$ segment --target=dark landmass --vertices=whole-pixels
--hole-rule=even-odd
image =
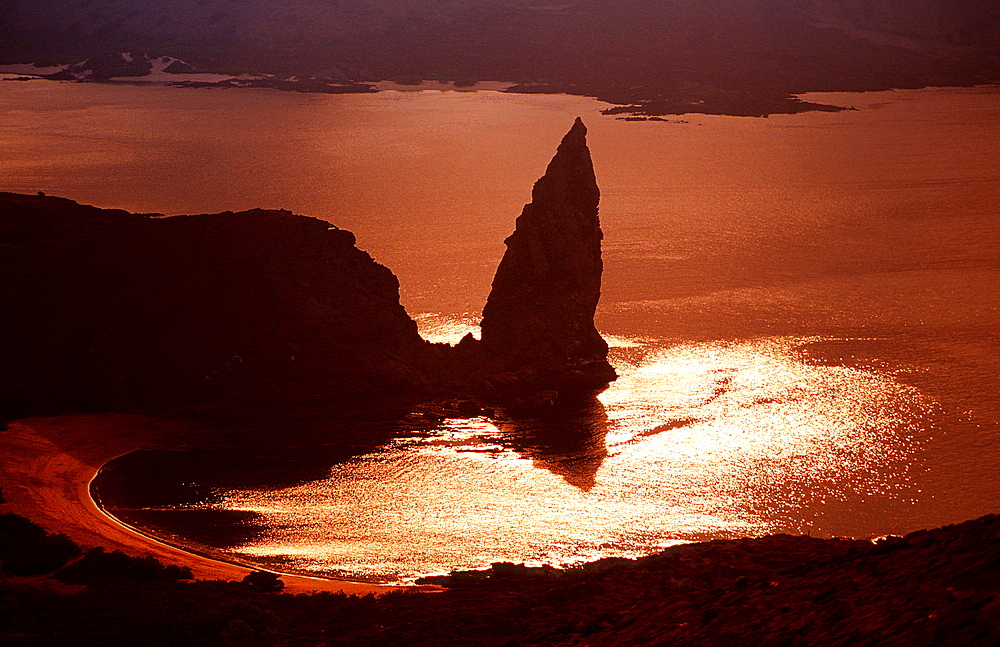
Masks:
[[[564,139],[511,236],[484,315],[484,340],[468,338],[456,347],[425,342],[400,304],[397,277],[355,246],[354,235],[322,221],[282,211],[253,210],[237,213],[169,217],[95,208],[57,197],[0,194],[0,299],[7,310],[0,322],[0,415],[10,418],[78,411],[106,411],[180,414],[208,406],[283,412],[322,402],[325,410],[356,409],[358,398],[470,397],[528,408],[553,408],[560,398],[585,399],[617,377],[607,361],[607,346],[592,324],[601,282],[599,194],[582,123],[579,119]]]
[[[792,96],[758,96],[749,91],[711,96],[706,96],[692,101],[684,98],[660,98],[636,104],[618,106],[600,111],[606,115],[625,115],[624,120],[638,120],[665,121],[662,117],[668,115],[680,115],[694,113],[738,116],[763,117],[773,114],[792,114],[815,111],[830,112],[839,112],[849,109],[843,107],[806,101]]]
[[[268,76],[263,78],[236,78],[213,82],[197,81],[178,81],[171,84],[176,86],[197,88],[202,87],[235,88],[265,88],[306,93],[341,94],[373,93],[377,91],[372,85],[360,83],[338,83],[325,78],[289,79]]]
[[[299,645],[555,646],[696,645],[897,645],[911,647],[949,645],[996,645],[1000,640],[1000,518],[994,515],[952,526],[871,542],[776,535],[762,538],[683,545],[639,560],[608,559],[567,570],[500,564],[480,573],[457,573],[441,580],[447,587],[443,593],[391,593],[378,598],[325,593],[295,596],[277,593],[281,583],[266,574],[248,575],[243,582],[189,581],[184,569],[97,548],[84,552],[64,537],[48,535],[25,519],[8,514],[0,516],[0,641],[11,646],[100,645],[104,646]]]
[[[858,91],[1000,82],[1000,6],[992,0],[899,0],[888,4],[851,0],[578,0],[550,4],[516,0],[395,0],[344,2],[285,0],[250,6],[245,0],[21,0],[7,0],[0,9],[0,62],[75,64],[61,78],[96,79],[138,71],[144,58],[170,55],[200,70],[232,74],[272,75],[259,83],[283,89],[326,92],[366,90],[374,80],[442,80],[469,87],[477,80],[510,81],[518,92],[563,92],[597,97],[641,116],[699,112],[752,115],[834,108],[797,101],[792,95],[816,91]]]
[[[354,235],[318,220],[278,210],[164,218],[89,207],[62,198],[5,194],[0,197],[1,292],[6,312],[0,324],[0,388],[7,417],[70,411],[150,411],[223,402],[277,402],[315,398],[340,398],[394,389],[414,390],[424,382],[415,369],[416,355],[425,346],[414,323],[399,304],[397,279],[354,245]]]

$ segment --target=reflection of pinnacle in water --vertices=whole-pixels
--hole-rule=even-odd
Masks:
[[[608,430],[608,419],[603,405],[595,398],[583,407],[570,411],[556,412],[552,416],[540,419],[513,420],[495,423],[503,432],[503,442],[510,445],[517,453],[532,460],[534,466],[545,469],[561,477],[569,484],[584,491],[588,491],[594,487],[597,472],[608,455],[605,440]]]
[[[561,477],[570,485],[587,492],[592,489],[596,483],[596,473],[607,456],[607,452],[603,445],[592,452],[574,456],[570,456],[557,460],[553,460],[538,456],[533,456],[533,465],[545,469]]]

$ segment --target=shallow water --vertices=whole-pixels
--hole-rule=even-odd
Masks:
[[[597,325],[612,340],[612,357],[622,377],[577,419],[516,424],[482,418],[445,420],[346,461],[303,469],[305,483],[228,485],[208,464],[183,474],[200,488],[198,498],[151,504],[173,519],[215,511],[211,522],[157,521],[177,539],[291,569],[392,580],[499,561],[567,563],[613,555],[636,555],[681,541],[782,532],[869,537],[956,522],[1000,509],[996,464],[1000,464],[1000,295],[1000,94],[994,87],[815,96],[819,102],[856,106],[859,110],[752,119],[690,115],[675,123],[627,123],[599,115],[600,103],[581,97],[426,92],[349,96],[305,96],[266,91],[196,90],[24,82],[0,84],[0,189],[56,193],[102,206],[174,213],[277,206],[324,218],[357,233],[360,245],[400,276],[403,302],[430,338],[455,341],[474,326],[507,235],[561,136],[578,114],[586,121],[602,196],[606,272]],[[132,499],[118,514],[140,516]]]

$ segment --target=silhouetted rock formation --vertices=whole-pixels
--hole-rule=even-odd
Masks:
[[[482,342],[469,338],[457,347],[433,345],[420,338],[415,323],[400,306],[397,277],[355,246],[354,236],[323,221],[282,211],[257,210],[165,218],[85,206],[60,198],[0,193],[0,300],[6,309],[0,324],[0,417],[78,410],[142,410],[251,402],[265,404],[352,398],[359,395],[467,395],[539,409],[566,397],[595,392],[616,377],[607,360],[607,346],[593,325],[602,271],[597,207],[599,195],[581,121],[576,120],[518,220],[484,312]]]
[[[129,410],[241,401],[290,401],[419,389],[424,382],[411,360],[428,346],[400,304],[396,276],[354,246],[354,236],[323,221],[278,210],[159,218],[85,206],[61,198],[0,194],[0,301],[5,305],[0,324],[0,414],[14,415],[71,410]]]
[[[506,239],[507,249],[497,271],[482,317],[480,350],[487,380],[502,397],[547,399],[541,392],[583,393],[602,388],[617,377],[607,360],[608,345],[595,328],[594,315],[600,296],[602,270],[601,243],[603,236],[597,215],[600,195],[586,139],[586,127],[578,117],[558,148],[545,173],[533,186],[532,199],[517,219],[514,233]]]

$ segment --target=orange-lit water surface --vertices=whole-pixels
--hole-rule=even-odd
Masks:
[[[643,554],[677,542],[782,532],[868,537],[917,530],[1000,510],[1000,202],[1000,95],[994,87],[814,96],[813,100],[856,106],[859,110],[751,119],[689,115],[680,123],[626,123],[599,115],[602,104],[582,97],[424,92],[335,97],[292,94],[21,82],[0,85],[0,188],[63,195],[102,206],[178,214],[277,206],[329,220],[358,234],[359,244],[400,276],[402,300],[429,339],[454,342],[474,327],[507,234],[559,139],[578,114],[586,120],[602,197],[605,273],[598,325],[609,340],[621,378],[575,419],[523,422],[481,417],[448,419],[329,467],[328,475],[291,485],[227,486],[213,481],[210,496],[167,507],[174,510],[251,512],[256,532],[216,546],[202,536],[190,541],[236,558],[310,572],[392,580],[504,561],[555,564]]]
[[[402,437],[376,451],[332,467],[329,477],[288,488],[220,491],[208,508],[256,513],[269,531],[262,537],[232,550],[242,558],[273,560],[288,568],[378,579],[412,578],[424,573],[481,567],[497,561],[569,564],[610,556],[637,556],[684,541],[763,535],[772,532],[809,533],[808,509],[858,498],[903,501],[919,495],[909,473],[913,454],[919,450],[921,419],[933,405],[912,389],[871,371],[804,364],[794,349],[804,340],[780,338],[737,343],[693,343],[646,351],[641,343],[615,352],[623,377],[600,397],[601,404],[564,428],[558,440],[540,423],[497,424],[485,417],[447,419],[429,431]]]

